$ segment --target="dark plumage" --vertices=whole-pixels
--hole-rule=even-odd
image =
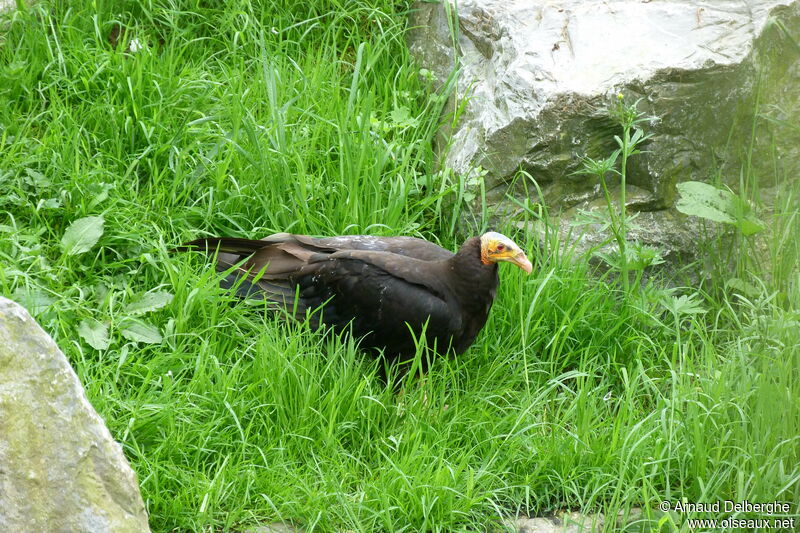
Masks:
[[[313,327],[325,324],[341,330],[351,326],[353,335],[361,338],[361,348],[378,348],[390,359],[406,360],[416,353],[414,337],[419,337],[424,330],[428,345],[442,355],[451,347],[458,355],[470,346],[486,322],[499,283],[497,261],[510,261],[529,273],[531,265],[524,253],[509,239],[497,233],[491,232],[467,240],[456,254],[421,239],[406,237],[347,236],[319,238],[281,233],[259,240],[231,238],[209,238],[192,241],[178,250],[199,249],[217,255],[217,271],[235,270],[224,281],[225,286],[236,287],[239,296],[266,299],[279,305],[299,319],[309,318]]]

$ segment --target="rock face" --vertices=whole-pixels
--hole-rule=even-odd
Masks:
[[[576,512],[562,512],[552,516],[531,518],[527,517],[518,517],[507,522],[506,526],[517,533],[591,533],[609,530],[618,531],[646,531],[657,529],[657,520],[649,520],[645,518],[641,508],[633,508],[628,512],[619,514],[614,521],[600,513],[591,515],[587,515]]]
[[[508,194],[520,200],[544,201],[553,213],[561,213],[562,227],[579,210],[606,205],[597,181],[577,174],[583,156],[603,158],[617,148],[613,136],[621,130],[606,114],[619,93],[629,102],[640,100],[639,110],[658,119],[642,125],[652,136],[641,154],[628,163],[627,206],[648,214],[639,218],[642,231],[631,237],[666,247],[667,255],[695,246],[696,233],[674,209],[677,181],[708,180],[715,167],[732,183],[738,183],[743,147],[748,147],[755,106],[777,121],[760,121],[754,153],[765,155],[750,162],[754,172],[772,180],[773,163],[789,176],[800,172],[800,130],[778,125],[777,120],[797,124],[800,117],[800,53],[796,41],[800,28],[800,0],[722,0],[700,3],[687,0],[621,0],[602,2],[579,0],[460,0],[438,3],[417,2],[410,21],[409,43],[413,56],[442,83],[456,65],[461,70],[452,103],[466,95],[468,100],[453,131],[446,131],[438,149],[444,163],[473,184],[482,174],[488,203],[501,219],[515,219],[521,213],[517,204],[506,199]],[[529,172],[541,191],[524,179],[513,180],[519,169]],[[774,162],[769,147],[774,142],[779,156]]]
[[[52,340],[36,323],[24,308],[6,298],[0,298],[0,429],[0,530],[19,532],[149,532],[147,516],[135,475],[102,420],[89,403],[76,375],[63,354]]]
[[[13,9],[16,7],[16,0],[0,0],[0,12]],[[25,2],[28,3],[30,2]]]

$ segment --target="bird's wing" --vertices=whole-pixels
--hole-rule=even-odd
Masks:
[[[355,336],[365,336],[365,345],[385,346],[390,353],[401,354],[414,353],[414,344],[409,328],[418,336],[425,327],[427,339],[443,343],[449,342],[450,337],[461,329],[461,316],[453,299],[449,298],[445,288],[436,278],[439,274],[435,269],[424,270],[421,261],[385,252],[348,251],[335,253],[326,259],[310,264],[295,276],[294,280],[299,288],[299,299],[307,309],[322,305],[322,322],[339,327],[351,326]]]
[[[436,261],[448,259],[454,255],[451,251],[445,249],[433,243],[417,238],[404,236],[394,237],[383,237],[364,235],[350,235],[320,238],[284,233],[278,233],[262,239],[263,242],[272,243],[280,243],[293,242],[303,246],[310,250],[333,253],[332,252],[352,250],[389,252],[395,254],[427,261]]]
[[[180,252],[192,249],[206,250],[211,254],[218,249],[220,253],[230,253],[243,259],[262,250],[268,257],[275,246],[290,246],[296,253],[302,249],[311,252],[328,254],[343,251],[364,251],[387,252],[426,261],[441,261],[453,257],[454,253],[428,241],[412,237],[380,237],[364,235],[352,235],[320,238],[284,233],[277,233],[260,240],[233,238],[204,238],[193,241],[175,249]]]
[[[428,338],[445,338],[461,328],[461,315],[444,279],[449,274],[442,260],[430,261],[390,251],[396,250],[447,260],[454,254],[435,245],[413,238],[381,238],[374,240],[360,236],[338,237],[322,239],[278,233],[263,240],[224,238],[199,239],[185,245],[212,253],[217,252],[217,271],[235,270],[222,284],[236,288],[238,295],[246,297],[260,297],[278,304],[300,318],[324,305],[323,322],[342,327],[350,323],[358,336],[373,332],[389,345],[405,345],[409,339],[407,323],[418,333],[427,322]],[[353,249],[357,244],[363,249]]]

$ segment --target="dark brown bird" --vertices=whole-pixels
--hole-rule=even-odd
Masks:
[[[428,241],[410,237],[345,236],[322,238],[280,233],[258,240],[231,238],[205,238],[190,242],[177,250],[201,249],[212,255],[217,252],[217,271],[235,270],[222,282],[224,286],[235,287],[239,296],[265,299],[275,303],[299,319],[309,319],[313,328],[325,324],[339,331],[350,327],[353,335],[361,338],[361,347],[379,349],[391,360],[407,361],[416,354],[415,337],[419,339],[423,333],[429,347],[435,346],[438,354],[447,353],[451,348],[457,354],[464,352],[474,341],[487,319],[499,282],[497,262],[511,262],[530,274],[532,266],[524,252],[510,239],[495,231],[468,239],[455,254]]]

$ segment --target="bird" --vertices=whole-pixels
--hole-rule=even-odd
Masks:
[[[364,235],[324,237],[277,233],[259,240],[221,237],[200,238],[184,244],[177,251],[198,250],[216,258],[216,271],[228,273],[220,285],[236,291],[237,296],[267,300],[298,320],[308,320],[312,328],[329,327],[336,331],[348,330],[359,339],[361,350],[375,351],[391,363],[412,361],[422,337],[436,355],[461,354],[471,346],[486,322],[499,286],[498,263],[508,262],[531,274],[532,265],[525,253],[509,238],[497,232],[490,231],[466,240],[456,253],[423,239],[405,236],[384,237]],[[423,372],[427,370],[428,360],[421,362]]]

